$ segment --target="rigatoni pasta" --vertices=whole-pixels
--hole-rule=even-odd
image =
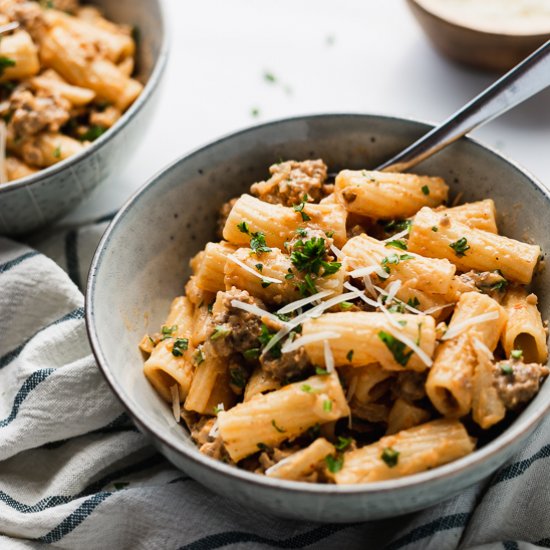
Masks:
[[[490,199],[448,207],[448,185],[439,177],[343,170],[332,184],[322,159],[280,162],[270,167],[270,178],[252,185],[249,192],[225,204],[220,212],[221,241],[210,243],[190,260],[192,274],[185,286],[186,297],[177,299],[161,333],[142,339],[146,377],[189,429],[201,452],[235,466],[279,480],[344,484],[369,483],[414,474],[456,460],[474,451],[476,440],[467,433],[475,423],[482,431],[490,428],[529,402],[548,373],[546,331],[534,296],[527,288],[538,262],[540,247],[499,236],[494,202]]]

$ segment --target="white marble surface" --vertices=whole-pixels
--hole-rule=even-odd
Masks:
[[[220,136],[247,126],[292,115],[332,112],[354,112],[386,114],[411,117],[437,122],[445,118],[494,80],[496,76],[475,72],[452,64],[438,55],[431,47],[402,0],[339,0],[279,0],[275,2],[260,2],[256,0],[165,0],[172,29],[172,47],[159,109],[155,121],[131,163],[69,216],[70,221],[89,219],[115,210],[145,181],[173,159]],[[550,185],[550,115],[548,90],[475,133],[476,137],[504,152]],[[271,83],[264,76],[271,73],[277,81]]]

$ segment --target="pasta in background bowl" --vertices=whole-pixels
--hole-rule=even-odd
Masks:
[[[91,270],[87,296],[87,323],[94,352],[109,383],[139,425],[170,460],[213,490],[280,515],[326,521],[355,521],[395,515],[437,503],[491,473],[511,455],[548,408],[547,383],[522,412],[501,422],[505,410],[490,411],[491,402],[506,405],[503,400],[483,401],[489,385],[448,377],[464,354],[478,354],[490,377],[491,359],[507,310],[517,303],[528,304],[520,287],[499,304],[505,280],[526,285],[549,239],[544,230],[549,198],[543,188],[520,168],[467,138],[419,166],[421,176],[387,176],[363,171],[395,153],[427,130],[427,126],[412,121],[364,115],[326,115],[298,118],[264,125],[230,136],[177,161],[135,195],[117,217],[99,247]],[[248,400],[240,381],[254,375],[262,349],[252,358],[248,344],[239,352],[252,363],[235,362],[234,349],[223,360],[216,359],[229,332],[223,310],[229,304],[259,317],[265,325],[250,323],[248,333],[253,344],[257,328],[270,338],[302,308],[302,332],[283,342],[283,352],[306,350],[309,361],[270,362],[270,377],[257,378],[256,396]],[[198,289],[187,286],[187,298],[176,299],[167,322],[165,317],[174,296],[181,296],[190,273],[187,263],[215,237],[218,211],[228,200],[249,192],[251,183],[266,180],[266,167],[282,159],[323,159],[332,172],[340,173],[336,181],[337,202],[330,187],[269,199],[272,179],[252,187],[258,198],[246,194],[230,206],[223,233],[228,244],[211,244],[192,262]],[[455,269],[487,271],[481,264],[467,265],[476,256],[464,253],[488,248],[479,238],[497,240],[489,197],[495,200],[500,233],[529,244],[519,245],[525,264],[502,257],[501,272],[455,279]],[[136,346],[145,331],[152,335],[163,325],[163,331],[142,345],[152,354],[149,366],[194,359],[197,373],[217,368],[220,377],[211,392],[207,376],[186,382],[184,368],[176,386],[165,374],[149,375],[162,398],[142,375],[143,360]],[[183,409],[206,416],[205,450],[212,454],[219,433],[230,463],[264,457],[247,468],[268,473],[264,477],[201,454],[187,432],[172,416],[171,400],[179,414],[180,391]],[[382,396],[404,371],[423,373],[431,367],[426,386],[431,404],[402,396],[390,403],[358,399],[377,383]],[[409,201],[367,200],[359,189],[393,177],[397,195],[405,190]],[[412,231],[380,224],[364,233],[365,218],[374,204],[383,220],[416,216]],[[497,367],[502,371],[522,365],[513,335],[503,338],[505,362]],[[308,271],[295,261],[321,239],[320,268]],[[544,319],[548,316],[548,298],[544,291],[546,273],[543,269],[532,282]],[[445,318],[445,309],[455,310],[446,335],[434,359],[436,321]],[[335,308],[315,318],[307,318],[309,294]],[[452,195],[474,205],[437,210],[449,190],[440,178],[448,182]],[[363,434],[349,432],[344,419],[334,428],[332,421],[350,415],[363,422]],[[340,208],[362,228],[347,235],[338,219]],[[277,228],[291,221],[300,234],[290,243]],[[367,288],[365,269],[380,290],[362,307]],[[531,347],[526,362],[545,360],[546,349]],[[191,333],[183,322],[192,302],[196,312]],[[387,432],[368,433],[380,413]],[[451,301],[448,294],[456,284],[471,286]],[[470,410],[474,401],[474,420],[465,426],[457,420]],[[423,457],[419,468],[408,455],[415,445]],[[305,442],[304,431],[319,424],[322,431]],[[528,397],[533,397],[546,368],[541,364],[534,376],[538,383]],[[299,463],[322,465],[296,475]],[[200,304],[201,290],[212,284],[206,304]],[[204,324],[210,302],[214,324]],[[303,167],[313,177],[322,165]],[[472,289],[486,284],[493,296]],[[480,438],[476,452],[468,433]],[[334,482],[338,484],[305,483],[295,479]],[[278,171],[301,168],[282,164]],[[338,298],[344,284],[347,301]],[[445,248],[429,250],[439,240]],[[292,404],[292,411],[284,410],[280,403]],[[513,241],[501,241],[507,251]],[[283,319],[272,313],[282,308]],[[203,337],[194,334],[204,325]]]
[[[161,4],[158,0],[147,0],[91,3],[74,0],[54,0],[47,2],[28,0],[0,0],[0,25],[5,27],[0,46],[0,234],[15,234],[32,230],[64,214],[84,198],[116,169],[121,169],[134,143],[149,119],[153,96],[164,68],[167,48]]]

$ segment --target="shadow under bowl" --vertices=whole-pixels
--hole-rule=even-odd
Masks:
[[[550,404],[550,384],[546,383],[528,407],[494,439],[469,456],[433,470],[399,479],[353,486],[325,485],[276,480],[238,469],[200,454],[184,428],[174,422],[170,408],[161,400],[142,374],[143,359],[137,345],[144,333],[156,332],[164,320],[172,299],[181,293],[189,271],[189,259],[214,238],[218,210],[226,200],[247,191],[251,183],[266,178],[268,167],[280,159],[323,158],[333,172],[343,168],[365,168],[375,166],[426,133],[432,127],[416,121],[381,116],[340,114],[300,117],[265,124],[225,137],[174,162],[140,189],[119,212],[100,243],[90,271],[86,299],[86,322],[93,351],[106,380],[141,430],[171,462],[210,489],[259,510],[290,518],[336,522],[360,521],[403,514],[441,502],[491,474],[511,456],[539,422]],[[550,249],[549,217],[550,197],[546,189],[521,168],[471,139],[464,138],[420,165],[417,171],[445,177],[455,195],[462,194],[464,202],[494,197],[503,234],[520,239],[531,238],[546,250]],[[550,271],[544,271],[534,281],[534,290],[539,296],[543,318],[550,317]]]

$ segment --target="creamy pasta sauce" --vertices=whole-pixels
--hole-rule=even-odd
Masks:
[[[434,14],[461,25],[488,32],[518,35],[533,34],[542,34],[550,32],[550,0],[417,0],[418,4]]]

